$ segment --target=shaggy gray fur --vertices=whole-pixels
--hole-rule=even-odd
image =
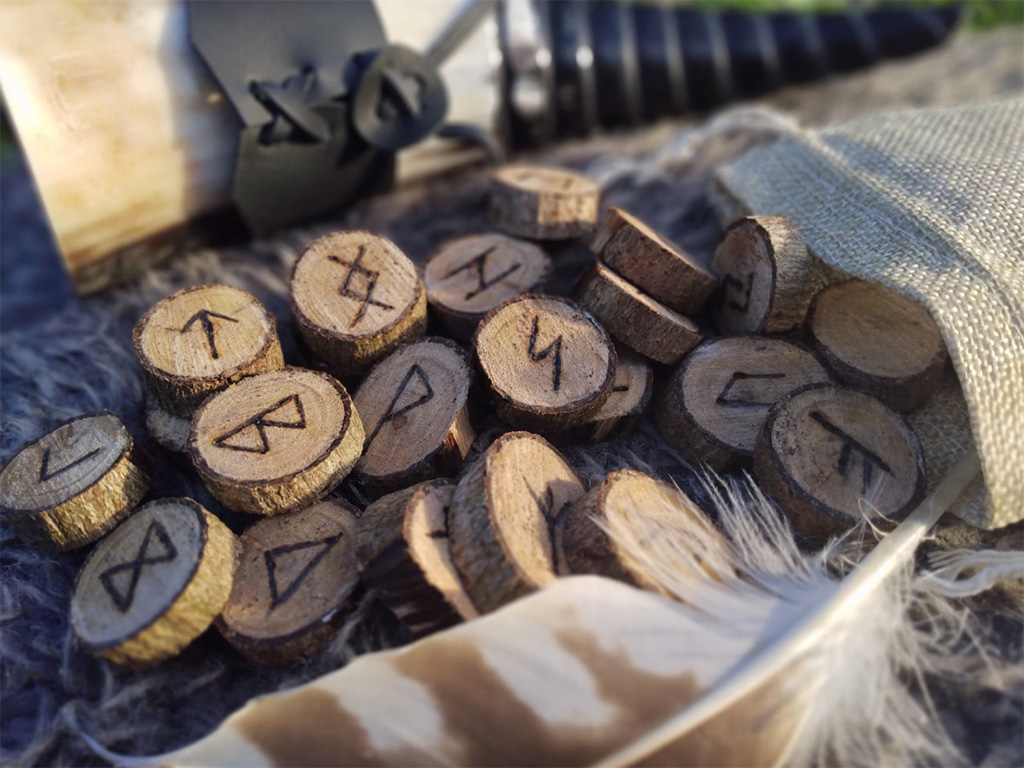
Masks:
[[[80,301],[68,289],[25,168],[18,161],[5,163],[2,177],[2,345],[0,349],[1,460],[5,461],[24,443],[71,416],[104,408],[117,412],[158,467],[150,497],[189,495],[220,514],[236,531],[248,524],[247,516],[226,512],[208,493],[182,458],[165,452],[146,436],[141,412],[142,378],[131,347],[131,328],[147,306],[181,287],[208,282],[231,283],[254,293],[276,317],[288,363],[303,365],[287,303],[285,281],[291,262],[309,239],[338,228],[366,228],[386,234],[416,261],[444,239],[486,229],[484,171],[471,170],[362,204],[344,218],[219,250],[197,250],[123,287]],[[67,622],[70,591],[84,552],[42,557],[15,539],[0,525],[0,625],[2,629],[0,754],[5,765],[100,764],[78,734],[86,733],[116,752],[150,754],[180,746],[212,730],[224,716],[253,695],[295,684],[339,666],[353,655],[404,641],[401,629],[368,595],[327,651],[311,663],[280,671],[260,669],[243,662],[215,632],[208,632],[177,658],[145,673],[121,671],[89,657],[77,648]],[[655,127],[630,138],[612,137],[559,147],[534,159],[592,171],[608,181],[604,205],[622,205],[702,258],[708,259],[719,232],[707,198],[708,174],[714,167],[770,136],[771,113],[722,122],[673,162],[654,164],[658,152],[671,144],[684,124]],[[819,125],[892,105],[949,104],[1021,91],[1020,32],[1012,31],[982,37],[960,36],[943,50],[827,84],[790,89],[767,100],[800,119]],[[1024,680],[1008,688],[1004,679],[1000,688],[951,689],[937,680],[930,691],[949,730],[970,763],[1024,765],[1021,729],[1024,710]],[[589,483],[622,466],[645,467],[689,486],[689,469],[662,443],[647,421],[631,434],[600,446],[570,449],[567,454]],[[1022,610],[1019,592],[1002,590],[972,601],[981,622],[977,629],[1008,661],[1021,663]],[[939,539],[988,546],[1021,533],[978,534],[953,525]],[[570,249],[558,257],[561,287],[568,288],[587,257],[584,251]],[[484,424],[476,450],[483,448],[501,429]]]

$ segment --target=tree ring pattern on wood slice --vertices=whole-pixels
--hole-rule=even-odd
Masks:
[[[873,525],[888,526],[905,518],[925,493],[925,465],[918,439],[902,417],[879,401],[861,393],[826,385],[809,385],[790,394],[773,406],[755,448],[755,470],[762,486],[789,514],[795,527],[810,535],[823,536],[839,532],[866,517]]]
[[[540,430],[566,428],[584,422],[598,410],[610,393],[616,365],[616,354],[610,338],[594,318],[566,299],[528,294],[509,300],[490,312],[480,324],[474,337],[474,345],[480,365],[499,401],[499,414],[512,424]]]
[[[0,472],[0,506],[4,519],[20,538],[44,550],[67,550],[90,543],[109,531],[135,507],[149,488],[150,479],[135,451],[132,438],[115,414],[106,411],[72,418],[21,449]]]
[[[222,634],[248,658],[263,663],[283,663],[312,656],[323,647],[345,616],[358,585],[359,573],[355,556],[356,534],[356,510],[342,500],[325,500],[302,510],[264,519],[247,529],[240,538],[241,552],[231,595],[216,623]]]
[[[120,664],[137,665],[152,664],[177,653],[208,628],[227,600],[232,586],[237,543],[233,534],[220,521],[191,499],[160,499],[142,507],[98,545],[86,561],[79,576],[71,603],[71,620],[77,636],[88,651]]]
[[[468,340],[476,326],[486,313],[506,300],[520,294],[543,290],[552,270],[551,260],[543,250],[534,244],[499,234],[480,234],[460,238],[444,243],[429,256],[423,269],[423,280],[429,303],[451,334],[460,340]]]
[[[750,336],[710,340],[695,348],[674,372],[656,409],[656,423],[662,436],[691,462],[703,462],[718,470],[724,469],[735,456],[752,456],[757,438],[771,406],[788,393],[809,384],[831,382],[830,375],[810,351],[799,345],[783,340]]]
[[[564,239],[589,234],[596,224],[601,191],[597,182],[583,175],[560,169],[520,165],[510,165],[497,169],[493,174],[489,216],[496,227],[509,234],[530,239]]]
[[[271,515],[307,506],[331,490],[353,468],[361,453],[364,437],[363,425],[345,388],[329,375],[297,368],[245,379],[207,400],[193,419],[186,448],[198,472],[217,499],[233,509]]]

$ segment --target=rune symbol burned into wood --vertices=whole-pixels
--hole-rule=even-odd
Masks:
[[[212,359],[219,359],[219,353],[215,343],[214,328],[211,318],[216,318],[235,323],[239,322],[237,319],[218,313],[203,309],[193,315],[180,329],[179,333],[185,333],[189,331],[194,324],[199,320],[206,336],[208,346]]]
[[[264,552],[264,558],[268,576],[268,581],[271,597],[271,610],[288,601],[298,590],[309,575],[342,537],[344,533],[340,533],[318,541],[309,541],[278,547]],[[320,548],[288,585],[281,592],[277,576],[277,567],[279,559],[292,553],[310,549],[316,547]]]
[[[404,376],[383,416],[367,439],[365,444],[369,446],[384,425],[433,399],[435,393],[426,374],[418,364],[413,364]],[[416,399],[396,409],[397,404],[415,377],[423,387],[423,393]]]
[[[380,273],[362,266],[362,261],[366,252],[366,245],[361,245],[354,261],[350,262],[333,255],[328,256],[329,260],[349,268],[339,292],[341,296],[354,299],[360,301],[357,311],[349,326],[351,328],[358,324],[364,317],[369,306],[375,306],[390,310],[395,307],[372,297]],[[354,285],[356,276],[365,277],[365,287],[361,293],[356,290]]]
[[[101,452],[100,448],[95,449],[62,467],[51,472],[50,467],[51,448],[47,448],[43,455],[40,467],[39,482],[43,483],[83,463]]]
[[[270,427],[293,429],[305,429],[307,425],[303,405],[298,394],[293,394],[282,399],[273,405],[251,417],[241,424],[213,440],[214,446],[238,451],[262,454],[268,453],[271,447],[265,430]],[[282,417],[290,411],[294,414],[291,419],[286,421]],[[276,414],[280,418],[268,418]]]
[[[775,399],[764,402],[746,399],[742,396],[732,396],[732,389],[737,382],[752,379],[756,380],[777,379],[786,378],[786,373],[776,373],[754,374],[737,371],[733,373],[726,385],[714,402],[718,405],[736,407],[771,406]]]
[[[741,305],[737,300],[733,299],[728,301],[728,306],[742,313],[746,313],[749,308],[750,296],[753,283],[753,274],[748,274],[746,283],[730,274],[728,274],[724,277],[723,286],[722,301],[725,302],[730,295],[735,295],[741,292],[743,293],[743,302]]]
[[[99,576],[100,581],[121,613],[127,613],[133,603],[143,567],[171,562],[177,558],[178,553],[163,524],[158,521],[153,521],[149,525],[136,556],[132,561],[114,566],[103,571]],[[120,588],[116,582],[121,574],[127,574],[128,582],[124,589]]]
[[[829,433],[841,440],[842,446],[836,468],[840,475],[845,477],[848,469],[852,452],[855,450],[862,454],[862,494],[867,494],[870,487],[874,467],[876,466],[890,475],[894,474],[892,469],[880,456],[869,449],[860,442],[832,423],[821,413],[817,411],[813,411],[808,415],[817,423]]]
[[[442,279],[448,279],[464,271],[476,269],[477,287],[467,292],[463,299],[468,301],[502,281],[521,267],[521,263],[517,263],[509,267],[497,275],[489,279],[485,278],[487,258],[499,246],[492,246],[477,256],[444,275]]]
[[[562,368],[562,360],[561,353],[563,337],[559,335],[556,340],[540,351],[535,350],[539,333],[539,316],[535,316],[533,322],[529,343],[528,353],[531,361],[536,362],[544,361],[553,354],[553,365],[552,384],[554,393],[560,390],[560,380]]]

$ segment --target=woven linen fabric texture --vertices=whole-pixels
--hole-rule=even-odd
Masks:
[[[964,392],[992,506],[976,505],[961,513],[978,526],[999,527],[1024,519],[1024,99],[987,105],[899,112],[862,117],[832,129],[793,132],[771,146],[747,154],[718,172],[725,191],[753,213],[787,215],[795,222],[813,252],[828,264],[856,277],[878,282],[925,303],[940,326]]]

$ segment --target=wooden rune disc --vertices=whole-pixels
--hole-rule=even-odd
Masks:
[[[467,404],[473,373],[468,355],[455,342],[439,337],[427,337],[402,346],[374,366],[355,392],[354,401],[366,432],[364,452],[356,467],[356,473],[371,492],[399,487],[440,474],[454,474],[462,464],[475,436],[470,420]]]
[[[210,626],[225,604],[231,591],[237,556],[237,538],[220,520],[190,498],[159,499],[143,506],[96,547],[86,561],[79,576],[71,602],[71,619],[76,635],[86,650],[117,664],[140,666],[152,664],[177,654]]]
[[[907,412],[924,404],[934,393],[941,382],[947,352],[939,329],[923,306],[878,284],[856,279],[825,288],[816,295],[808,315],[808,325],[816,350],[842,383],[877,398],[898,411]]]
[[[131,512],[150,488],[150,476],[144,468],[145,460],[135,447],[132,438],[116,415],[105,411],[71,419],[21,449],[0,472],[0,514],[18,537],[44,551],[61,551],[83,546],[100,538]]]
[[[499,416],[514,426],[541,431],[559,431],[587,421],[595,414],[610,394],[616,366],[615,350],[605,330],[589,315],[572,302],[562,298],[529,294],[511,299],[489,313],[481,322],[474,337],[474,347],[481,367],[496,397]]]
[[[406,500],[401,537],[379,554],[369,566],[365,575],[368,584],[379,591],[385,604],[417,637],[451,626],[463,620],[475,618],[478,614],[462,584],[450,556],[448,510],[455,484],[445,478],[418,485]]]
[[[595,574],[613,578],[645,588],[660,591],[659,585],[647,576],[647,571],[617,542],[617,537],[631,530],[635,531],[642,521],[645,528],[658,526],[677,531],[687,523],[700,527],[700,534],[691,540],[692,552],[700,562],[707,559],[708,547],[713,547],[721,557],[729,549],[726,541],[700,509],[687,495],[671,484],[634,470],[623,469],[609,473],[603,482],[575,501],[561,517],[556,528],[556,540],[561,574]],[[697,566],[703,573],[694,573],[694,577],[704,575],[702,566]]]
[[[497,228],[514,236],[537,240],[556,240],[583,236],[592,233],[597,220],[601,190],[597,182],[583,175],[560,169],[519,165],[501,167],[493,173],[489,214],[492,222]]]
[[[561,454],[540,436],[523,432],[511,432],[497,439],[478,461],[469,468],[456,487],[449,510],[449,529],[451,558],[473,603],[479,611],[486,613],[549,583],[557,575],[553,535],[554,526],[564,507],[583,495],[585,489],[575,472]]]
[[[632,215],[616,207],[611,207],[602,221],[591,248],[610,269],[662,304],[679,313],[690,314],[697,312],[710,297],[719,283],[717,278],[705,267],[678,246],[662,237]]]
[[[640,354],[661,363],[674,364],[700,341],[701,336],[696,326],[687,318],[667,308],[603,265],[596,264],[582,287],[579,298],[580,305],[593,314],[616,339]]]
[[[713,257],[712,268],[722,279],[722,289],[716,315],[719,328],[723,333],[767,333],[786,332],[802,323],[813,295],[819,286],[816,276],[814,261],[797,229],[787,218],[780,216],[756,216],[742,219],[728,228]]]
[[[334,488],[351,470],[361,454],[364,438],[363,425],[345,388],[329,375],[303,369],[288,369],[282,372],[265,374],[243,380],[207,400],[194,416],[185,450],[210,491],[228,508],[260,514],[275,514],[308,506]]]
[[[359,581],[359,573],[355,556],[356,536],[356,509],[342,500],[324,500],[302,510],[264,519],[247,529],[240,538],[241,552],[230,597],[217,621],[217,627],[227,640],[246,657],[255,662],[280,665],[311,657],[321,650],[353,607]]]
[[[827,385],[809,385],[790,394],[772,407],[755,449],[754,468],[762,488],[788,513],[795,528],[814,537],[840,532],[866,517],[873,525],[886,527],[905,518],[925,493],[925,465],[918,439],[903,418],[879,401],[864,394]]]
[[[136,353],[143,368],[148,388],[155,395],[156,405],[172,415],[190,419],[194,409],[209,395],[247,376],[284,369],[284,361],[273,318],[255,297],[243,290],[226,285],[212,284],[186,288],[158,302],[141,317],[133,330],[133,340]]]
[[[310,351],[326,363],[330,372],[341,378],[361,375],[375,362],[399,344],[422,336],[426,328],[426,295],[415,266],[390,240],[367,231],[350,231],[330,234],[314,240],[307,245],[294,265],[289,286],[293,311],[300,334]]]
[[[702,462],[719,471],[724,470],[736,456],[753,456],[756,440],[771,405],[793,390],[812,383],[829,383],[831,379],[825,368],[810,351],[800,345],[777,339],[749,336],[718,339],[703,343],[686,356],[671,378],[656,408],[655,420],[661,436],[690,462]]]
[[[468,341],[486,313],[506,300],[520,294],[543,291],[552,270],[551,258],[535,244],[498,234],[480,234],[460,238],[444,243],[430,255],[423,269],[423,280],[429,304],[450,335],[460,341]]]

